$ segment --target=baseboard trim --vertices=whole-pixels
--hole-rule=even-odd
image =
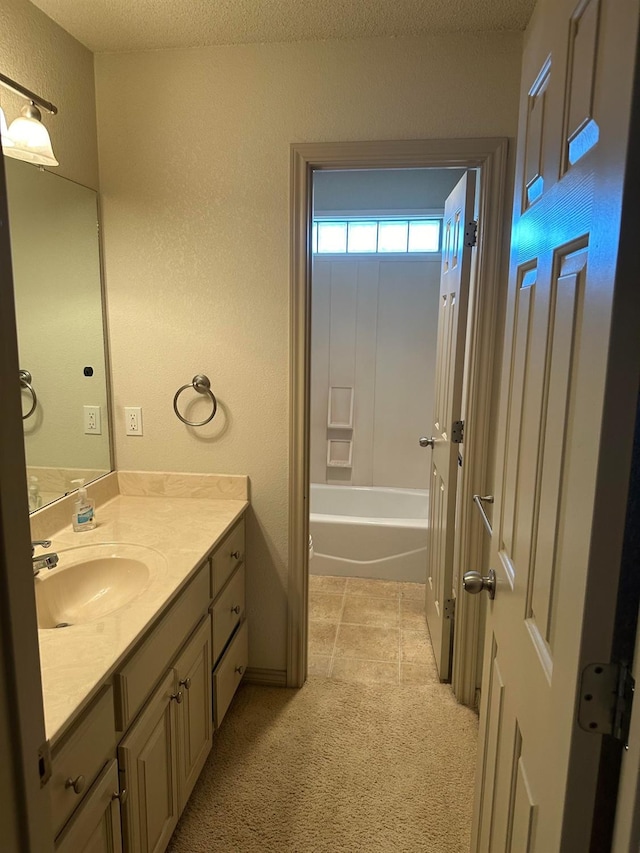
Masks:
[[[270,686],[285,687],[287,683],[286,670],[273,669],[253,667],[247,667],[244,677],[244,681],[253,684],[264,686]]]

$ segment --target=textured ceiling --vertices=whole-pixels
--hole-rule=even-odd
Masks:
[[[417,35],[429,33],[510,30],[525,30],[535,0],[88,0],[34,0],[35,4],[81,42],[95,52],[112,52],[227,44]]]

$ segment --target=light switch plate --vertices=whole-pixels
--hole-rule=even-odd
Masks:
[[[142,420],[142,412],[141,407],[125,407],[125,419],[126,435],[137,436],[141,436],[143,433]]]
[[[83,406],[84,430],[84,434],[93,434],[100,435],[102,434],[101,425],[101,406]]]

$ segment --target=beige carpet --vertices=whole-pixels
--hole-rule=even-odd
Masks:
[[[242,685],[219,731],[214,736],[214,747],[168,848],[173,853],[286,853],[354,853],[358,851],[412,853],[462,853],[469,848],[477,727],[475,714],[456,703],[447,685],[397,686],[344,683],[312,677],[300,691]]]

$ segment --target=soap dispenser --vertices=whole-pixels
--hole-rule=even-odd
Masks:
[[[74,511],[72,515],[73,531],[80,532],[94,529],[96,525],[94,505],[93,501],[88,497],[86,488],[84,487],[85,479],[76,479],[71,481],[73,484],[78,483],[78,498],[74,504]]]
[[[33,475],[29,477],[28,495],[29,511],[32,512],[38,509],[42,506],[42,498],[39,491],[39,483],[38,478]]]

